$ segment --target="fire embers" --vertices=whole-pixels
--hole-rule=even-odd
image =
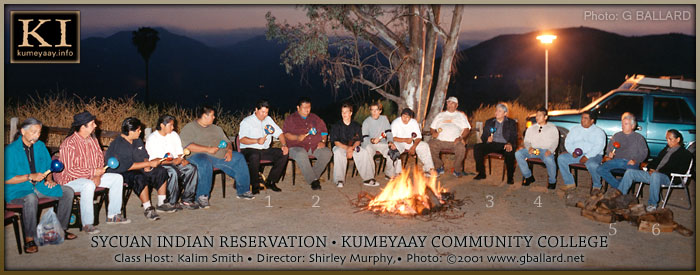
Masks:
[[[373,196],[365,191],[358,194],[357,206],[364,210],[369,210],[378,213],[385,213],[409,216],[426,215],[439,212],[450,209],[454,209],[464,204],[459,200],[455,200],[454,193],[450,193],[442,188],[435,175],[426,178],[420,170],[416,169],[412,171],[406,171],[388,182],[386,186],[379,195]]]

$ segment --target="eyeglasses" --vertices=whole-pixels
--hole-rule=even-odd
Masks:
[[[539,127],[538,133],[541,133],[542,132],[542,128],[544,127],[540,126]]]

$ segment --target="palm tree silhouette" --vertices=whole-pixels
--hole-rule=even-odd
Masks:
[[[146,81],[145,98],[145,102],[148,103],[149,99],[149,72],[148,68],[150,56],[155,51],[156,45],[159,40],[158,31],[149,27],[142,27],[135,31],[132,32],[132,43],[136,46],[138,51],[144,60],[146,67]]]

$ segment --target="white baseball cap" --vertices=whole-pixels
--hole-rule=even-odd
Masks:
[[[456,97],[452,96],[451,98],[450,96],[447,100],[447,102],[450,102],[451,101],[455,103],[458,103],[458,99]]]

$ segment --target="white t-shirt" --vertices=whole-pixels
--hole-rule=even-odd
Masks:
[[[151,160],[158,158],[163,158],[167,152],[169,153],[175,158],[184,153],[180,137],[177,132],[173,131],[165,136],[162,136],[158,131],[154,131],[146,138],[146,142],[145,146]]]
[[[283,133],[282,129],[278,126],[270,116],[268,116],[261,121],[253,114],[241,120],[239,131],[239,138],[245,137],[250,138],[257,139],[266,135],[265,131],[265,127],[274,129],[274,133],[267,135],[265,143],[261,145],[257,143],[251,144],[246,144],[240,143],[240,149],[248,148],[261,149],[265,149],[269,148],[273,137],[277,138]]]
[[[453,112],[443,111],[437,115],[431,124],[430,128],[434,129],[439,132],[437,139],[443,141],[453,141],[461,136],[462,132],[467,128],[471,128],[466,115],[462,112],[458,111]],[[439,131],[440,128],[443,131]]]
[[[416,120],[412,119],[405,125],[399,116],[392,122],[391,127],[392,133],[394,137],[405,138],[413,138],[411,133],[416,133],[416,138],[422,138],[420,127]]]

